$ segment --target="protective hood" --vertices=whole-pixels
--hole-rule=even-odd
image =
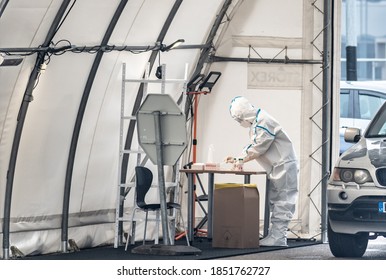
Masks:
[[[233,119],[240,123],[243,127],[246,127],[252,125],[256,117],[257,110],[246,98],[241,96],[236,96],[238,97],[233,98],[231,102],[230,109],[230,113]]]

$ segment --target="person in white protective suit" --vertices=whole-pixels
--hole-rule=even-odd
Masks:
[[[254,159],[266,170],[270,183],[267,188],[269,199],[271,215],[271,223],[268,235],[260,241],[260,246],[287,246],[287,234],[288,226],[293,216],[298,193],[298,164],[292,142],[277,121],[264,110],[256,108],[244,97],[238,96],[233,99],[230,106],[230,111],[232,118],[239,122],[241,126],[250,129],[250,137],[251,143],[244,148],[242,156],[236,157],[230,156],[226,158],[226,162],[238,164],[237,160],[243,160],[240,164],[245,163]]]

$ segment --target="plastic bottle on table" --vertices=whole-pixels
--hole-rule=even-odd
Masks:
[[[240,158],[236,161],[236,170],[239,171],[243,171],[243,160],[244,159]]]

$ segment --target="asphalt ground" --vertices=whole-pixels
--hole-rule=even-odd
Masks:
[[[248,254],[229,257],[221,258],[219,259],[244,260],[343,260],[346,258],[338,258],[334,257],[329,248],[328,243],[322,243],[309,246],[282,249],[278,250],[264,252],[260,252],[255,254]],[[379,237],[375,240],[370,240],[366,251],[363,257],[358,260],[386,260],[386,238]]]

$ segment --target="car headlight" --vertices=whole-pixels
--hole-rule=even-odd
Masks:
[[[358,184],[363,184],[367,182],[371,182],[373,181],[368,171],[364,169],[360,169],[340,168],[334,168],[333,176],[333,180],[336,181],[342,181],[346,183],[350,182],[354,182]]]

